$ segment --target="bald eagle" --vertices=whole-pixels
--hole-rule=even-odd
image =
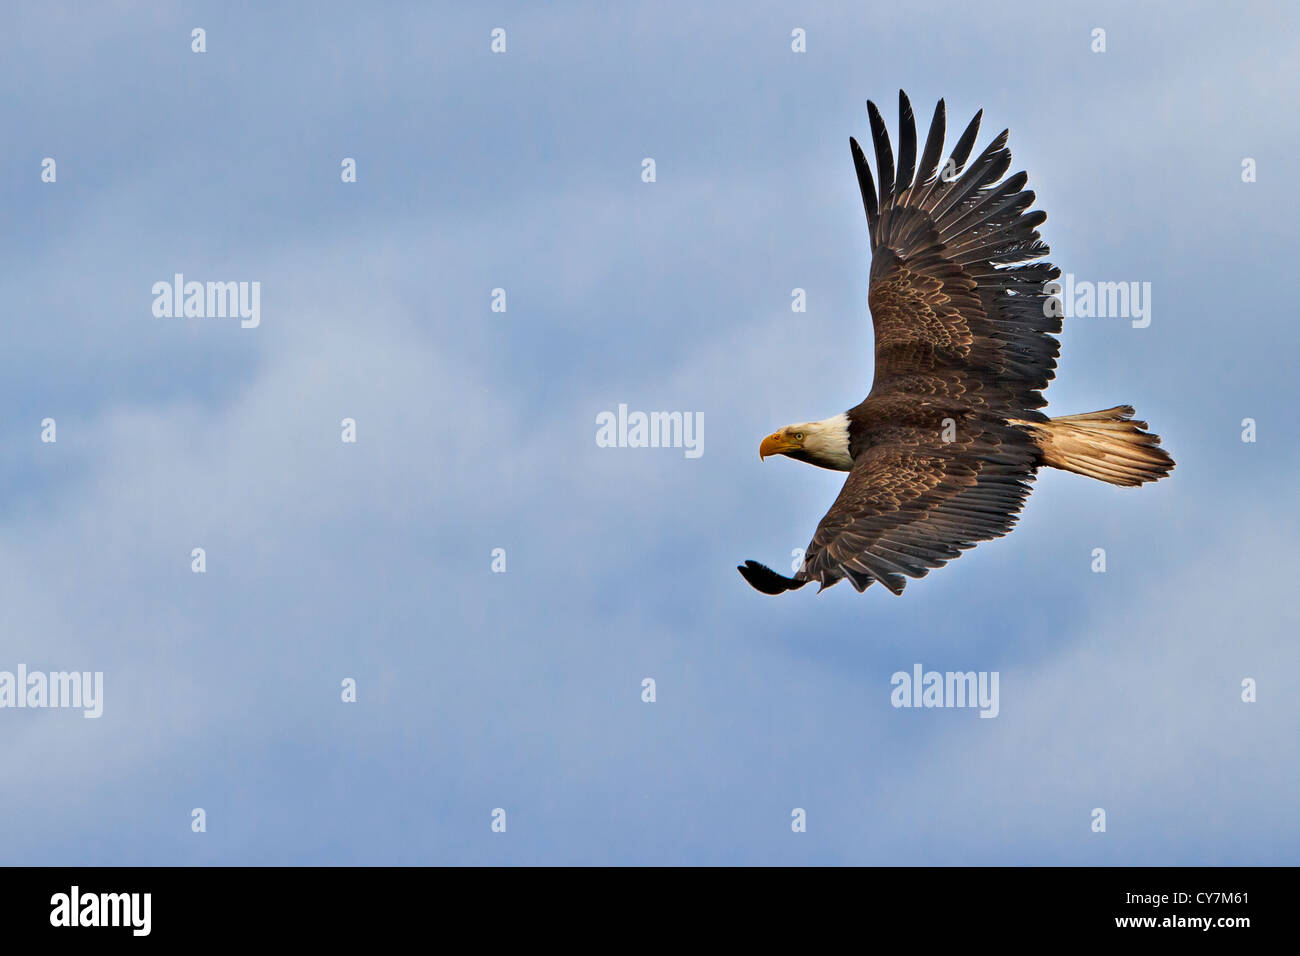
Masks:
[[[967,167],[983,114],[978,111],[941,166],[946,124],[945,104],[939,100],[919,162],[914,117],[908,98],[900,91],[900,147],[897,166],[879,109],[867,102],[880,188],[856,139],[849,141],[868,224],[871,250],[868,299],[874,327],[875,373],[870,393],[859,405],[829,418],[786,426],[761,440],[760,458],[778,455],[849,474],[840,494],[818,526],[799,569],[789,578],[751,560],[737,569],[759,591],[775,595],[816,580],[822,590],[846,578],[860,593],[877,580],[893,593],[983,541],[1011,531],[1039,468],[1045,465],[1123,486],[1135,486],[1167,476],[1175,464],[1127,404],[1091,413],[1049,418],[1039,410],[1058,358],[1061,321],[1051,284],[1059,275],[1037,230],[1047,215],[1029,210],[1035,199],[1023,171],[1002,179],[1011,164],[1006,129]]]

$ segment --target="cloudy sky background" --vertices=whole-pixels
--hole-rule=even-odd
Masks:
[[[24,864],[738,864],[1296,863],[1300,858],[1295,562],[1297,469],[1294,293],[1297,46],[1295,15],[1266,5],[1078,6],[735,3],[699,9],[651,4],[350,5],[38,4],[8,8],[0,38],[0,192],[7,341],[0,443],[0,670],[103,670],[104,712],[0,710],[0,862]],[[868,136],[864,99],[875,98],[895,131],[899,86],[925,121],[943,95],[953,127],[985,108],[980,145],[1009,125],[1014,169],[1028,169],[1056,264],[1083,279],[1153,283],[1151,327],[1111,318],[1067,321],[1050,410],[1061,415],[1132,402],[1179,461],[1172,480],[1131,491],[1056,472],[1041,476],[1018,529],[893,596],[880,588],[759,596],[733,570],[746,557],[786,567],[837,493],[841,476],[755,453],[774,426],[830,415],[860,401],[871,381],[866,230],[846,138]],[[891,708],[889,675],[920,662],[928,669],[1000,671],[1002,714]],[[261,281],[262,322],[153,318],[151,286],[178,271],[192,279]],[[596,447],[595,416],[619,405],[704,413],[704,454]],[[491,28],[507,29],[508,54],[489,53]],[[359,183],[339,182],[342,157],[357,158]],[[58,420],[58,444],[40,443],[42,418]],[[190,573],[191,548],[207,549],[207,574]],[[358,443],[340,442],[341,418],[357,419]],[[207,54],[189,52],[194,26],[207,29]],[[489,311],[492,288],[507,289],[508,313]],[[358,703],[339,701],[342,678],[357,679]],[[1258,703],[1240,702],[1242,678],[1258,680]],[[792,288],[807,289],[808,313],[790,312]],[[57,159],[58,183],[39,182],[45,156]],[[491,549],[506,548],[508,573],[491,573]],[[1092,28],[1107,29],[1108,52],[1090,52]],[[807,30],[807,54],[790,52],[792,28]],[[1090,832],[1092,808],[1107,809],[1107,833]],[[640,182],[642,158],[656,158],[658,182]],[[1241,182],[1242,158],[1257,159],[1258,183]],[[792,808],[807,810],[808,833],[791,833]],[[1244,417],[1258,420],[1258,442],[1240,441]],[[507,833],[490,832],[494,807],[508,811]],[[641,702],[642,678],[657,680],[658,702]],[[205,808],[207,833],[190,832],[192,808]],[[1107,574],[1090,571],[1095,547],[1107,549]]]

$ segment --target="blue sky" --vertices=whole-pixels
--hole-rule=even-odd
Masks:
[[[1297,612],[1294,600],[1296,425],[1294,258],[1297,50],[1295,14],[1269,5],[1076,6],[792,4],[453,4],[289,5],[45,3],[7,9],[0,37],[0,200],[7,214],[0,271],[9,330],[0,441],[0,669],[103,671],[105,713],[0,709],[0,860],[21,864],[1142,864],[1297,863]],[[860,401],[871,381],[866,229],[846,139],[868,136],[865,99],[876,100],[894,131],[900,86],[924,120],[945,96],[952,127],[985,108],[984,142],[1009,126],[1014,169],[1028,169],[1056,264],[1082,279],[1152,283],[1152,325],[1083,317],[1066,323],[1049,412],[1063,415],[1132,402],[1179,461],[1172,479],[1131,491],[1056,472],[1042,475],[1016,530],[892,596],[880,588],[760,596],[733,569],[746,557],[785,567],[838,492],[841,476],[782,459],[758,462],[757,443],[778,425],[831,415]],[[890,707],[890,675],[920,662],[928,669],[1000,672],[1000,715]],[[261,282],[261,322],[153,317],[151,286],[179,271],[193,279]],[[597,448],[595,417],[618,406],[703,413],[705,450]],[[357,159],[358,182],[340,183],[342,158]],[[192,28],[206,29],[207,53],[190,52]],[[507,53],[489,52],[494,27],[506,29]],[[808,312],[791,313],[794,287],[807,289]],[[206,549],[207,572],[190,573],[193,547]],[[43,158],[57,160],[57,183],[40,182]],[[491,312],[491,289],[507,290],[507,312]],[[790,51],[793,28],[807,30],[807,53]],[[357,443],[339,440],[344,417],[357,421]],[[1258,702],[1240,701],[1245,677],[1258,681]],[[357,703],[340,701],[342,679],[357,681]],[[45,417],[57,420],[57,443],[40,442]],[[790,831],[794,807],[807,811],[807,833]],[[657,182],[641,182],[642,158],[655,158]],[[492,549],[506,549],[507,573],[492,573]],[[1107,52],[1091,52],[1093,28],[1107,30]]]

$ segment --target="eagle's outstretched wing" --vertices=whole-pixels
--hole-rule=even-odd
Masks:
[[[1060,318],[1047,315],[1045,285],[1060,275],[1051,263],[1035,262],[1049,251],[1036,231],[1046,214],[1028,210],[1035,198],[1022,171],[1002,181],[1011,161],[1005,130],[966,168],[982,115],[975,116],[941,167],[946,112],[940,100],[919,163],[914,119],[908,98],[900,92],[900,147],[897,177],[887,131],[875,104],[868,103],[880,189],[856,140],[850,143],[869,226],[872,251],[869,298],[875,332],[875,376],[869,397],[849,414],[853,467],[837,500],[817,528],[801,569],[789,579],[751,561],[741,571],[760,590],[775,594],[816,580],[824,587],[846,577],[860,592],[877,579],[897,595],[908,577],[920,577],[980,542],[1009,532],[1028,492],[1040,456],[1028,433],[1007,420],[1044,421],[1042,391],[1053,376],[1060,345],[1051,334],[1060,330]]]
[[[857,458],[841,493],[816,530],[799,575],[825,586],[847,577],[859,592],[878,579],[895,594],[902,594],[906,577],[919,578],[982,541],[1002,535],[1012,528],[1030,488],[1038,453],[1022,432],[1013,427],[975,418],[964,422],[953,442],[943,442],[935,429],[914,428],[891,443],[868,448]]]
[[[819,525],[807,550],[802,568],[788,579],[751,560],[739,569],[751,585],[766,593],[777,594],[816,580],[824,588],[846,577],[859,592],[878,579],[894,594],[902,594],[906,577],[920,578],[981,541],[1005,534],[1013,525],[1030,489],[1037,452],[1018,428],[976,418],[964,421],[953,441],[944,443],[937,428],[899,428],[892,440],[865,448],[855,461],[840,495]]]
[[[872,257],[868,297],[875,330],[875,378],[871,395],[907,388],[907,377],[943,369],[961,370],[1000,395],[996,397],[1009,412],[1040,408],[1046,403],[1040,393],[1053,376],[1060,345],[1051,333],[1060,332],[1061,318],[1045,315],[1046,285],[1061,273],[1048,262],[1034,262],[1050,252],[1037,231],[1047,214],[1028,210],[1036,195],[1025,188],[1027,173],[1019,172],[999,182],[1011,163],[1006,129],[965,169],[983,114],[977,113],[958,141],[948,161],[939,166],[945,127],[945,103],[939,101],[919,167],[913,174],[917,137],[910,103],[900,91],[901,149],[897,183],[887,130],[875,104],[867,103],[881,183],[878,195],[867,160],[855,139],[850,144],[869,226]]]

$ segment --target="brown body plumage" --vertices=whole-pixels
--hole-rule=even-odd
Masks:
[[[900,146],[897,178],[887,131],[875,104],[868,103],[880,189],[856,140],[849,140],[870,231],[872,255],[868,298],[875,331],[875,377],[868,398],[841,417],[786,428],[764,440],[761,454],[782,454],[850,473],[841,492],[813,535],[801,569],[789,578],[751,560],[738,569],[755,588],[774,595],[815,580],[824,588],[846,577],[859,592],[877,580],[900,595],[908,577],[919,578],[981,541],[1002,535],[1013,527],[1038,467],[1048,465],[1125,486],[1156,480],[1171,471],[1174,463],[1127,406],[1051,420],[1039,410],[1059,352],[1060,311],[1049,309],[1049,284],[1061,273],[1042,259],[1049,251],[1036,230],[1047,215],[1029,209],[1035,198],[1022,171],[1001,181],[1011,162],[1005,130],[966,168],[982,115],[977,113],[942,166],[945,108],[940,100],[918,165],[914,119],[907,97],[900,92]]]

